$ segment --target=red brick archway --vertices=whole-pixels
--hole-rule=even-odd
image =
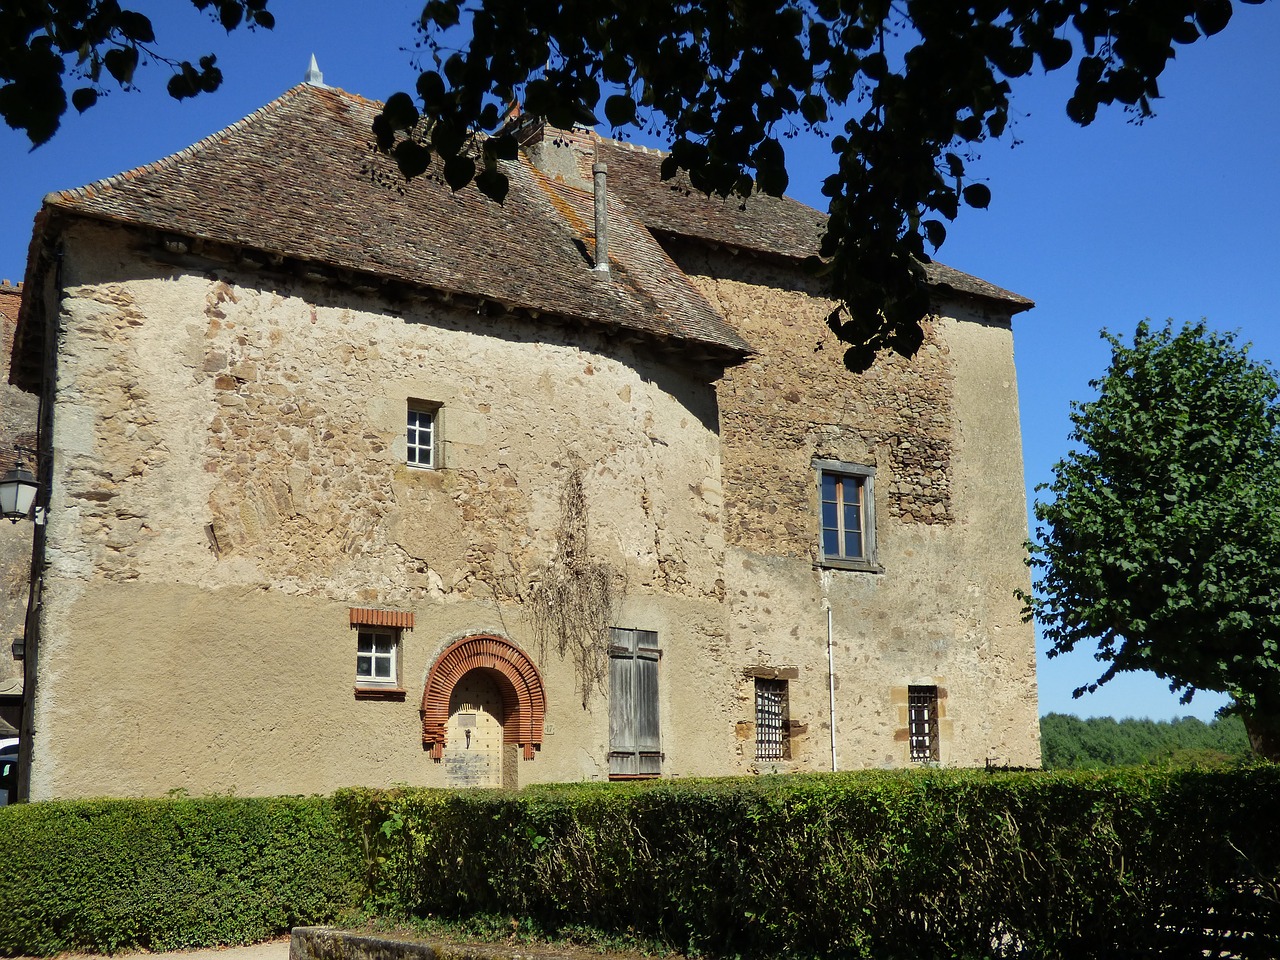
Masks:
[[[445,744],[451,694],[458,681],[471,670],[484,669],[496,683],[502,695],[504,742],[522,745],[525,760],[533,759],[534,750],[541,747],[546,701],[540,673],[526,654],[507,640],[491,635],[477,635],[457,641],[446,649],[431,668],[424,691],[421,709],[424,747],[430,750],[433,759],[440,760]]]

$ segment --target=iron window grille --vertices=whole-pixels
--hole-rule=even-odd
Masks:
[[[788,716],[788,692],[786,680],[755,678],[756,760],[780,760],[789,759],[789,740],[787,736]]]
[[[936,686],[913,686],[908,687],[908,713],[910,756],[911,762],[937,762],[940,758],[938,719],[939,707],[938,690]]]

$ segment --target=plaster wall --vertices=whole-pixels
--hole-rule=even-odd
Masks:
[[[158,263],[134,234],[80,223],[67,232],[62,303],[51,306],[61,327],[54,424],[55,480],[51,503],[31,796],[154,795],[174,789],[252,793],[327,791],[345,784],[443,784],[443,769],[422,750],[419,705],[430,664],[451,641],[480,632],[506,637],[536,661],[545,681],[548,707],[542,751],[518,765],[517,782],[590,779],[607,774],[608,711],[600,694],[584,709],[571,666],[535,645],[522,602],[554,552],[560,493],[570,470],[583,474],[593,555],[614,565],[624,592],[617,625],[658,631],[662,646],[664,770],[688,774],[720,772],[734,745],[732,675],[724,653],[722,504],[717,403],[710,374],[623,341],[418,301],[398,305],[310,283]],[[402,642],[402,702],[354,698],[355,637],[347,621],[349,606],[412,610],[417,620]],[[409,400],[439,403],[444,467],[423,471],[404,466],[404,414]]]
[[[737,672],[739,763],[744,770],[832,768],[826,605],[830,605],[836,705],[835,761],[840,769],[908,765],[907,688],[914,683],[939,687],[941,764],[1039,766],[1034,635],[1014,591],[1030,587],[1022,550],[1027,534],[1011,325],[958,302],[928,326],[924,346],[913,360],[883,356],[869,372],[854,375],[843,367],[841,346],[823,321],[833,306],[812,281],[751,258],[679,246],[676,261],[757,349],[758,357],[727,372],[720,389],[726,528],[726,590],[732,659]],[[815,458],[874,466],[878,573],[826,568],[819,565],[819,508]],[[754,762],[753,672],[769,667],[788,670],[792,736],[790,762]]]

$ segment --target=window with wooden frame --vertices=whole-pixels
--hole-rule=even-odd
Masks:
[[[788,681],[780,679],[769,679],[757,677],[754,681],[755,697],[756,760],[785,760],[790,758]]]
[[[938,687],[933,685],[913,685],[908,687],[908,733],[911,762],[937,762],[940,758],[939,725],[939,700]]]
[[[875,468],[841,461],[815,460],[813,464],[819,488],[820,530],[819,565],[839,568],[877,571],[874,501]]]
[[[650,778],[660,776],[662,759],[659,717],[659,669],[660,653],[657,632],[635,629],[611,628],[609,659],[609,775],[611,779]]]
[[[407,407],[406,440],[406,462],[409,466],[433,470],[441,465],[439,427],[440,404],[416,400],[409,400]]]

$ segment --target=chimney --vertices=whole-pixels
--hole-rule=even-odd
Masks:
[[[595,238],[595,263],[594,270],[602,274],[609,274],[609,269],[607,236],[606,163],[596,161],[592,166],[594,185]]]

